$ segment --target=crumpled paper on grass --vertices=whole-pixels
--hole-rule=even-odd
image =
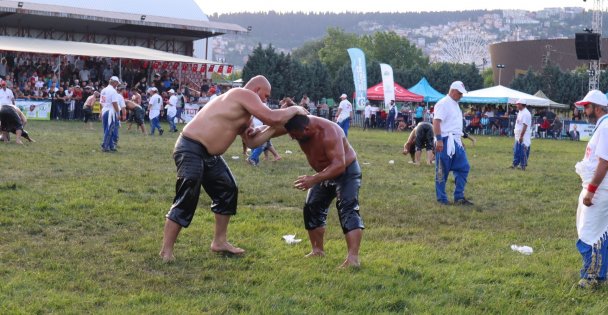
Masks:
[[[520,246],[513,244],[512,246],[511,244],[511,249],[525,255],[531,255],[533,252],[533,248],[528,246]]]
[[[296,237],[295,233],[294,235],[283,235],[282,237],[288,245],[296,244],[302,241],[302,239],[295,239],[295,235]]]

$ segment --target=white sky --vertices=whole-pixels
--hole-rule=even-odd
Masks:
[[[195,0],[206,14],[210,15],[214,13],[252,12],[267,11],[273,10],[279,12],[301,11],[306,12],[374,12],[378,11],[383,12],[450,11],[485,9],[521,9],[533,11],[549,7],[577,7],[592,8],[594,0],[585,1],[581,0],[510,0],[506,1],[488,0],[477,1],[471,0],[366,0],[345,1],[341,0],[232,0],[216,2],[205,0]]]

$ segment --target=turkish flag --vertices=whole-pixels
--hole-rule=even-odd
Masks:
[[[153,69],[158,69],[160,66],[160,62],[156,61],[154,61],[153,66],[152,64]]]
[[[221,74],[222,74],[224,69],[224,65],[219,65],[217,72]]]
[[[179,63],[178,62],[174,62],[172,66],[172,70],[177,70],[179,66]]]
[[[197,72],[198,70],[199,65],[197,64],[193,64],[191,69],[193,72]]]
[[[142,65],[142,69],[147,69],[149,65],[149,61],[144,61]]]
[[[209,67],[208,71],[210,72],[214,72],[215,65],[209,65]]]
[[[162,68],[163,70],[167,69],[169,65],[168,62],[163,62],[162,64]]]
[[[233,65],[228,65],[227,67],[227,71],[226,69],[227,74],[231,74],[233,70]]]
[[[184,63],[182,65],[182,71],[186,71],[188,68],[188,64]]]
[[[202,64],[200,72],[203,73],[207,71],[207,66],[206,64]]]

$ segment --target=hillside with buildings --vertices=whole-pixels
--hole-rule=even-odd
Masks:
[[[320,13],[243,13],[209,16],[212,21],[236,23],[245,27],[251,27],[251,32],[246,35],[227,35],[215,38],[208,44],[212,46],[214,59],[235,64],[238,68],[243,66],[249,54],[258,43],[271,44],[279,51],[288,53],[308,41],[322,39],[328,27],[339,27],[348,32],[360,34],[369,34],[379,31],[393,31],[406,38],[417,46],[434,61],[442,61],[468,63],[473,62],[481,68],[490,64],[488,49],[489,44],[506,41],[564,38],[573,38],[575,32],[581,32],[586,27],[591,27],[591,13],[579,7],[568,7],[564,8],[547,8],[540,11],[509,10],[445,12],[391,13]]]

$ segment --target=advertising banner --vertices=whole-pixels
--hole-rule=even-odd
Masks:
[[[355,88],[356,98],[353,102],[356,110],[363,110],[367,102],[367,84],[366,65],[365,56],[362,50],[358,48],[350,48],[347,50],[351,60],[351,65],[353,73],[354,84]]]
[[[194,117],[197,113],[200,107],[198,104],[191,104],[187,103],[184,105],[184,109],[182,114],[181,116],[183,120],[184,118],[185,123],[189,123]]]
[[[390,104],[391,100],[395,100],[395,91],[394,84],[393,71],[391,66],[387,64],[380,64],[382,78],[384,94],[384,102],[387,109]]]
[[[51,100],[39,100],[19,99],[15,99],[15,105],[24,113],[28,120],[50,120],[51,106],[52,103]]]
[[[585,141],[589,141],[592,135],[595,126],[594,124],[582,123],[570,123],[569,128],[569,135],[573,135],[572,131],[575,130],[580,134],[580,138],[575,140]]]

